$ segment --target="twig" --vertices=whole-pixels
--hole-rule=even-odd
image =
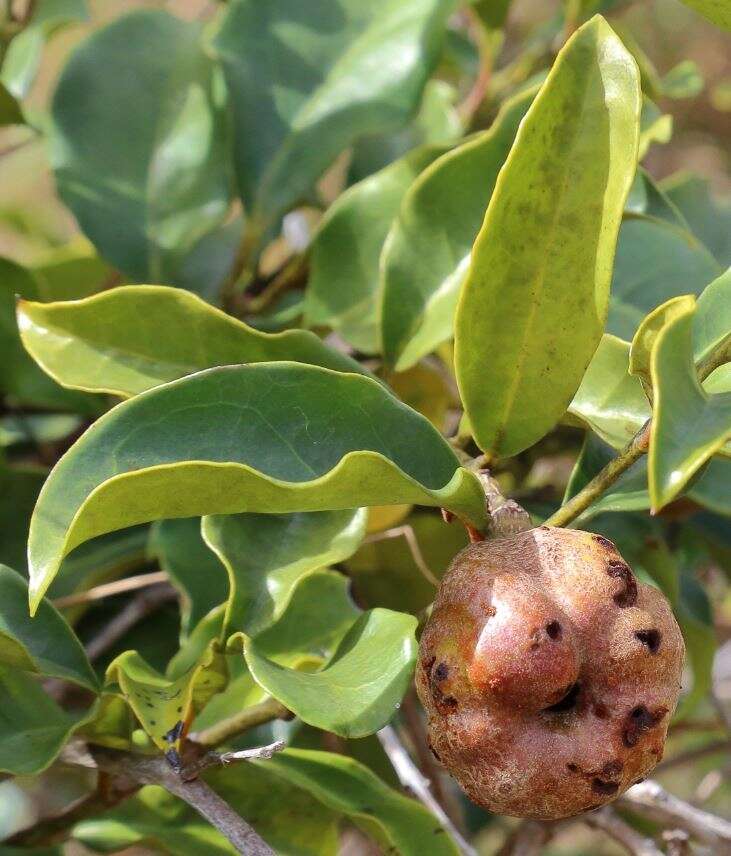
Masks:
[[[284,291],[303,277],[306,270],[306,260],[304,254],[297,254],[291,258],[258,295],[247,299],[245,307],[245,311],[250,314],[258,314],[266,308]]]
[[[93,661],[99,658],[115,644],[136,624],[163,604],[174,599],[177,595],[172,587],[166,585],[154,587],[142,592],[133,599],[103,627],[101,631],[86,645],[86,650],[89,660]]]
[[[169,581],[168,573],[162,571],[126,577],[109,583],[99,585],[85,591],[58,598],[53,601],[54,606],[59,609],[101,599],[107,597]]]
[[[291,716],[290,712],[278,701],[273,698],[268,698],[260,703],[242,710],[239,714],[230,717],[206,729],[190,735],[190,740],[206,748],[217,746],[225,742],[230,738],[256,726],[269,722],[275,719],[285,719]]]
[[[682,830],[668,830],[663,832],[662,837],[665,842],[668,856],[687,856],[691,853],[688,833]]]
[[[653,780],[648,780],[630,788],[620,799],[620,803],[631,810],[638,811],[654,820],[686,830],[695,838],[702,842],[713,846],[715,854],[731,854],[731,822],[693,806],[667,792],[660,784]]]
[[[621,819],[614,810],[607,806],[598,810],[588,813],[581,818],[583,822],[592,827],[600,830],[612,838],[628,852],[634,856],[663,856],[662,852],[651,839],[644,837]]]
[[[545,846],[556,833],[556,824],[544,823],[532,820],[523,820],[508,837],[496,856],[540,856]]]
[[[377,732],[377,736],[397,775],[402,785],[416,796],[437,818],[465,856],[477,856],[477,851],[468,844],[456,828],[442,807],[435,798],[429,788],[429,782],[421,773],[402,744],[392,726],[386,725]]]
[[[233,752],[219,753],[208,751],[197,760],[191,764],[186,765],[181,776],[186,780],[197,777],[202,771],[215,766],[226,766],[236,763],[254,760],[267,760],[272,758],[274,754],[284,749],[286,744],[282,739],[267,745]]]
[[[479,59],[479,66],[477,75],[471,87],[461,104],[457,106],[457,111],[465,126],[469,124],[478,109],[485,99],[489,89],[492,75],[495,51],[493,41],[501,37],[497,35],[489,33],[476,12],[470,6],[466,6],[465,11],[469,18],[469,24],[468,28],[473,41],[478,49]]]
[[[401,537],[405,539],[414,561],[422,575],[434,586],[438,587],[439,581],[429,567],[422,553],[412,525],[405,524],[366,536],[363,542],[364,544],[375,543],[379,541]]]

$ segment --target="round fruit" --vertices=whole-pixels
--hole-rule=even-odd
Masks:
[[[416,688],[429,716],[429,740],[435,754],[475,802],[498,814],[544,819],[566,817],[604,805],[647,774],[662,756],[667,728],[679,694],[685,644],[668,602],[658,589],[639,583],[612,543],[601,536],[581,531],[540,527],[502,538],[471,544],[457,555],[442,582],[421,642]]]

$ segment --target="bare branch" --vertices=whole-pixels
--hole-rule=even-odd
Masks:
[[[162,571],[126,577],[109,583],[99,585],[85,591],[76,593],[55,599],[53,603],[56,608],[62,608],[97,600],[107,597],[169,581],[168,573]]]
[[[532,820],[523,820],[508,837],[496,856],[540,856],[545,846],[555,834],[557,828],[556,824],[544,823]]]
[[[612,838],[628,852],[634,856],[663,856],[662,852],[651,839],[644,837],[621,819],[614,810],[609,807],[605,807],[586,814],[580,819],[585,823],[593,828],[600,830]]]
[[[668,856],[687,856],[691,853],[688,833],[683,830],[668,830],[664,832],[662,836],[666,846]]]
[[[227,766],[233,763],[255,760],[267,760],[272,758],[274,754],[284,749],[286,745],[284,741],[280,740],[267,745],[250,749],[222,753],[206,752],[196,761],[185,766],[181,774],[182,778],[186,779],[193,778],[204,770],[214,766]]]
[[[434,814],[456,843],[465,856],[477,856],[477,851],[468,844],[455,827],[449,817],[430,791],[429,782],[414,763],[392,726],[388,725],[377,731],[377,736],[395,771],[402,785],[411,792]]]
[[[688,832],[699,841],[713,846],[715,853],[731,854],[731,822],[693,806],[667,792],[660,784],[652,780],[648,780],[630,788],[620,799],[621,804],[650,818],[673,827],[680,827]]]

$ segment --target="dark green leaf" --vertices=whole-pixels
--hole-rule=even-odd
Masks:
[[[75,51],[62,73],[53,101],[52,157],[59,193],[101,254],[121,270],[136,280],[175,283],[185,259],[200,238],[222,222],[229,206],[231,178],[225,115],[225,95],[219,71],[201,47],[201,25],[184,22],[161,10],[143,10],[125,16],[93,34]]]
[[[702,177],[686,173],[678,173],[661,183],[662,189],[683,214],[694,234],[705,244],[721,265],[726,266],[731,265],[731,205],[728,200],[721,202],[716,200],[711,193],[708,181]]]
[[[499,177],[475,246],[457,311],[455,345],[457,380],[477,444],[491,454],[512,455],[536,442],[555,425],[568,406],[601,338],[606,312],[614,250],[622,212],[635,172],[638,134],[639,82],[635,63],[604,20],[597,16],[577,31],[565,45],[519,129],[514,146]]]
[[[8,466],[0,462],[0,531],[3,535],[0,539],[0,562],[25,572],[27,564],[27,542],[31,517],[38,495],[47,475],[47,470],[33,466]]]
[[[286,513],[412,502],[446,507],[481,529],[484,524],[484,498],[476,476],[461,468],[452,450],[428,421],[395,399],[376,380],[293,363],[262,364],[211,369],[147,391],[117,406],[95,423],[54,468],[42,491],[31,525],[29,547],[32,599],[35,604],[55,576],[62,557],[75,546],[99,534],[154,519],[247,511]]]

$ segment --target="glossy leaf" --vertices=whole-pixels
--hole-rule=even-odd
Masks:
[[[65,386],[90,391],[102,391],[123,396],[135,395],[147,389],[209,367],[267,361],[291,360],[349,372],[366,372],[354,360],[328,347],[315,335],[307,331],[295,330],[272,334],[260,332],[214,308],[190,292],[162,286],[128,286],[113,289],[83,300],[45,304],[20,301],[18,308],[18,323],[24,345],[45,371]]]
[[[431,856],[456,856],[459,852],[456,845],[430,812],[417,802],[402,795],[387,786],[364,765],[343,755],[302,749],[286,749],[267,762],[253,762],[258,770],[266,763],[266,769],[308,792],[330,809],[343,814],[368,832],[375,828],[397,852],[406,856],[419,856],[427,853]]]
[[[633,338],[630,350],[629,370],[631,374],[639,378],[650,400],[652,399],[651,357],[653,349],[659,334],[666,325],[674,318],[686,312],[688,305],[688,296],[681,296],[669,300],[662,304],[647,315],[643,320]]]
[[[319,0],[309,3],[304,17],[298,0],[276,0],[263,5],[255,0],[235,0],[230,4],[214,43],[225,72],[234,119],[235,137],[234,151],[240,194],[249,213],[249,228],[256,238],[266,231],[273,219],[306,194],[335,157],[361,135],[378,132],[402,124],[416,110],[426,78],[437,59],[442,31],[452,3],[435,0],[383,0],[365,5],[357,0]]]
[[[455,338],[455,365],[460,392],[478,445],[490,454],[512,455],[533,444],[555,425],[565,411],[600,340],[604,326],[615,245],[623,207],[634,176],[638,135],[639,81],[634,61],[602,18],[596,17],[577,31],[565,45],[524,120],[498,181],[474,249],[457,311]]]
[[[99,252],[120,270],[137,280],[175,283],[185,259],[198,241],[224,219],[230,200],[230,172],[223,86],[217,68],[200,46],[201,25],[184,22],[161,10],[143,10],[130,13],[92,34],[75,52],[64,68],[53,101],[52,159],[59,193]]]
[[[421,147],[353,186],[340,196],[328,210],[313,240],[310,255],[310,273],[305,310],[308,326],[326,325],[336,330],[354,347],[369,354],[380,351],[380,334],[378,323],[379,260],[385,239],[404,195],[413,181],[443,150],[433,147]]]
[[[657,106],[647,97],[643,95],[640,123],[640,134],[638,160],[643,160],[653,142],[663,144],[669,142],[672,136],[673,124],[672,116],[662,113]]]
[[[34,11],[29,23],[10,43],[4,58],[0,80],[16,97],[21,98],[27,95],[36,77],[41,61],[43,50],[49,38],[60,29],[69,24],[86,20],[88,16],[87,0],[43,0]]]
[[[244,643],[245,658],[255,680],[269,693],[309,724],[344,737],[360,737],[375,732],[392,717],[410,683],[417,651],[414,635],[417,623],[413,616],[382,609],[374,609],[362,615],[348,631],[332,658],[322,670],[312,673],[306,673],[279,665],[261,653],[259,639],[247,639]]]
[[[696,471],[731,438],[731,392],[708,395],[698,381],[693,358],[693,318],[695,310],[695,300],[688,298],[685,312],[677,314],[657,336],[650,364],[655,403],[648,460],[650,495],[653,509],[657,510],[665,505],[678,494]]]
[[[731,268],[706,287],[697,300],[696,311],[693,320],[693,351],[696,362],[705,358],[713,351],[731,338]]]
[[[71,681],[93,691],[98,690],[98,681],[79,640],[67,623],[50,602],[43,599],[33,620],[28,614],[28,585],[26,580],[10,568],[0,564],[0,663],[37,674]]]
[[[611,292],[611,300],[606,331],[626,340],[631,340],[645,315],[670,298],[690,293],[698,294],[721,273],[721,269],[711,255],[690,233],[672,224],[651,217],[633,216],[623,221],[617,248]]]
[[[407,192],[396,220],[391,227],[382,258],[382,295],[381,318],[384,357],[400,371],[409,367],[452,335],[454,315],[459,292],[469,261],[471,248],[480,227],[498,175],[513,142],[519,124],[535,95],[533,89],[505,103],[491,128],[441,157],[418,178]]]
[[[364,535],[366,512],[362,509],[354,511],[328,511],[280,515],[270,514],[247,514],[210,516],[203,519],[203,536],[210,549],[214,551],[228,572],[230,584],[226,621],[227,632],[241,631],[253,636],[277,619],[285,609],[299,580],[309,572],[347,559],[357,548]]]
[[[68,713],[60,708],[53,699],[44,692],[37,680],[28,673],[0,663],[0,696],[3,700],[2,715],[0,719],[0,772],[8,772],[14,775],[32,775],[41,772],[51,764],[72,734],[91,716],[91,712],[77,713]]]
[[[283,513],[409,502],[447,507],[479,528],[484,524],[484,500],[476,476],[459,467],[455,454],[428,421],[392,397],[380,384],[369,378],[291,363],[215,368],[148,391],[119,405],[97,421],[58,463],[45,484],[34,513],[29,540],[29,556],[32,600],[35,604],[54,577],[63,556],[75,546],[99,534],[154,519],[247,511]]]
[[[127,651],[115,659],[107,669],[107,681],[118,684],[121,692],[145,731],[159,749],[166,753],[180,750],[180,742],[195,714],[217,692],[225,686],[227,677],[224,657],[211,644],[196,664],[188,672],[173,680],[168,679],[154,669],[135,651]]]
[[[159,521],[151,527],[149,552],[157,558],[162,569],[169,574],[172,582],[182,594],[181,611],[181,635],[184,639],[212,609],[226,602],[229,596],[229,587],[225,568],[216,555],[206,544],[201,534],[201,519],[196,517]]]
[[[650,408],[638,378],[632,376],[629,372],[630,344],[605,333],[588,367],[580,385],[568,409],[569,414],[591,429],[605,442],[618,449],[624,447],[642,427],[651,414]]]
[[[682,0],[685,4],[718,26],[726,30],[731,31],[731,9],[725,0]]]
[[[112,271],[108,264],[98,256],[89,242],[84,239],[77,239],[44,254],[32,264],[32,273],[37,283],[39,298],[45,302],[83,298],[100,291],[111,281]]]
[[[731,205],[727,202],[718,201],[712,195],[708,181],[702,177],[687,173],[681,173],[670,177],[661,183],[662,189],[682,213],[694,234],[711,252],[722,266],[731,265]]]
[[[47,475],[47,470],[34,466],[10,466],[0,463],[0,531],[3,535],[0,539],[0,562],[25,572],[27,563],[27,542],[31,515],[39,493]]]

